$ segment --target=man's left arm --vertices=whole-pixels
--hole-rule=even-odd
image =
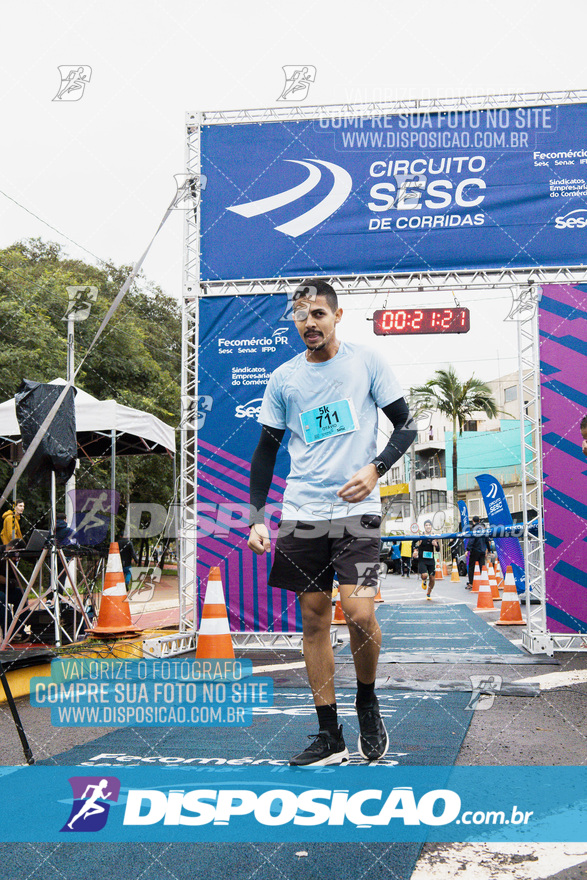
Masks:
[[[393,424],[394,430],[385,447],[371,463],[362,468],[352,476],[350,480],[339,490],[338,494],[342,499],[351,503],[358,503],[368,496],[375,486],[378,480],[382,476],[390,469],[392,465],[402,457],[416,439],[417,431],[414,423],[411,417],[407,403],[403,397],[383,407],[382,410]]]

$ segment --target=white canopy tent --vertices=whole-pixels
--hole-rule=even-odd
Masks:
[[[123,405],[112,399],[101,401],[81,389],[76,388],[75,405],[77,442],[79,455],[89,459],[111,455],[111,491],[115,490],[115,463],[117,455],[175,454],[175,430],[150,413]],[[0,404],[0,458],[14,463],[19,458],[20,430],[16,414],[15,399],[13,398]],[[65,379],[57,378],[48,384],[65,385]],[[114,541],[114,511],[111,515],[111,534]],[[70,489],[76,484],[67,483]]]
[[[150,413],[120,404],[114,400],[99,400],[78,387],[75,399],[76,429],[80,454],[91,458],[103,456],[110,452],[113,432],[116,440],[116,451],[118,455],[175,453],[175,430]],[[14,397],[0,404],[0,457],[13,461],[12,448],[20,442],[20,430],[16,415],[15,402]],[[51,384],[64,385],[66,381],[57,377]]]

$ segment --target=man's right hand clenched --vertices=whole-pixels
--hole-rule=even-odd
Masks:
[[[251,528],[247,546],[257,554],[260,555],[270,550],[271,544],[268,530],[265,524],[254,524]]]

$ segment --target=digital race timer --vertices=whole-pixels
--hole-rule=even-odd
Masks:
[[[373,327],[375,335],[406,335],[444,333],[464,333],[470,330],[470,314],[469,309],[460,307],[440,309],[395,309],[375,310],[373,317]]]

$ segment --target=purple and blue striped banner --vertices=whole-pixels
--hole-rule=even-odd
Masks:
[[[549,285],[544,287],[539,311],[544,493],[544,511],[547,623],[550,631],[560,633],[587,633],[587,457],[582,453],[579,423],[587,413],[587,285]]]
[[[267,587],[271,558],[266,554],[259,558],[247,548],[248,531],[250,462],[260,434],[257,416],[266,384],[271,372],[303,347],[293,322],[287,319],[287,295],[268,295],[264,296],[212,297],[203,299],[200,306],[198,428],[198,557],[199,619],[210,567],[220,567],[231,631],[262,632],[293,632],[301,630],[301,619],[295,594]],[[276,528],[289,464],[286,436],[278,455],[267,503],[272,528]]]

